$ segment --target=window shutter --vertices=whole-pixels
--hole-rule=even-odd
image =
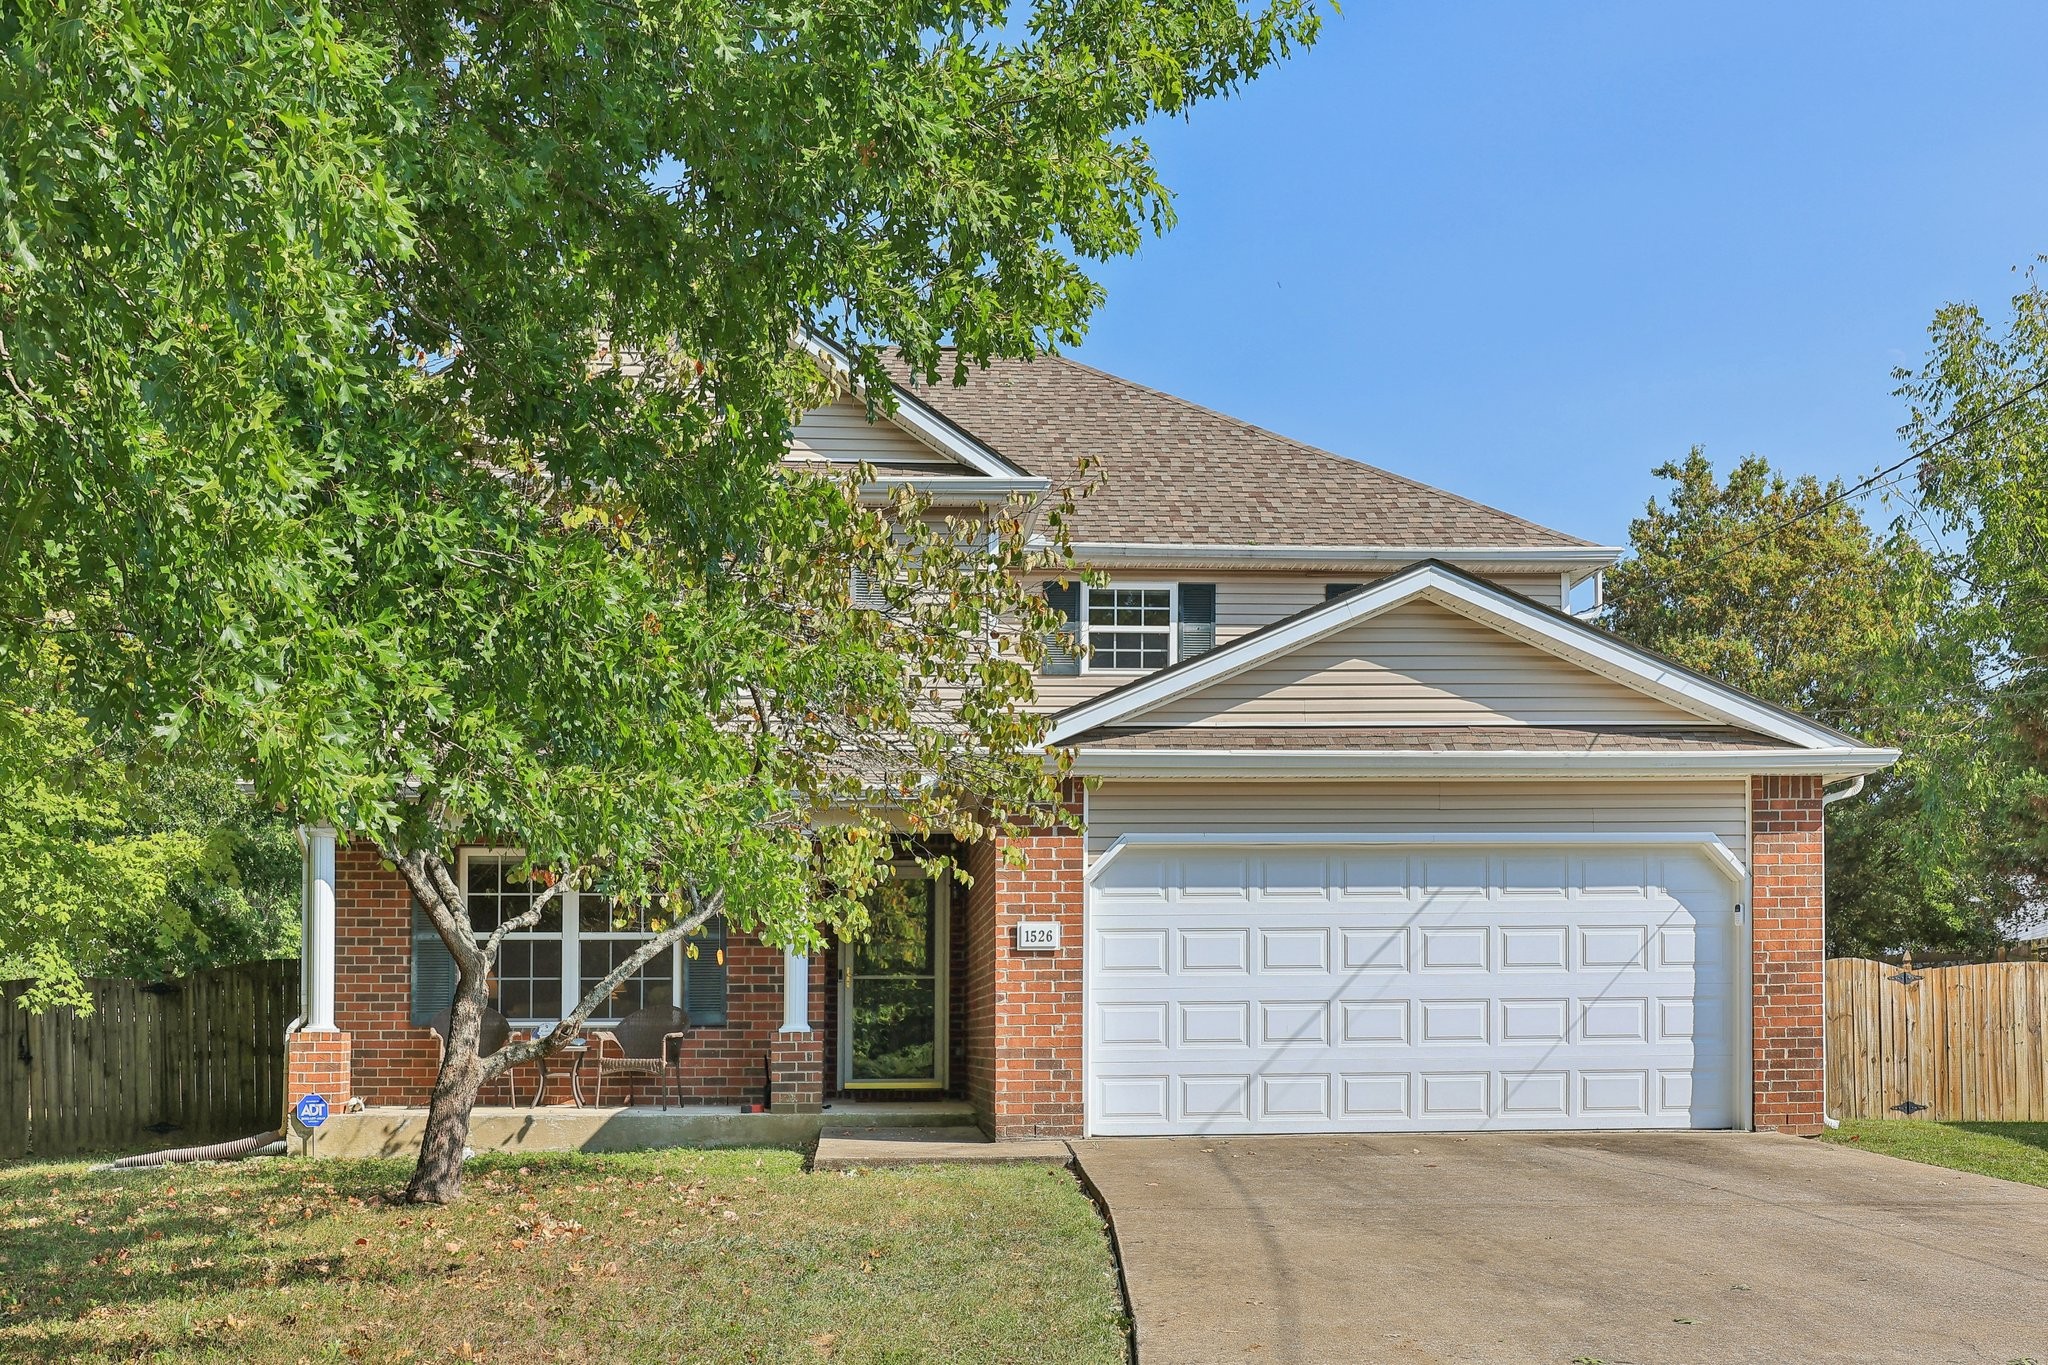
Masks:
[[[1045,640],[1046,650],[1041,672],[1051,676],[1075,676],[1080,673],[1081,653],[1079,634],[1080,584],[1076,579],[1064,582],[1048,581],[1043,587],[1049,605],[1063,616],[1067,623],[1063,629],[1048,633]]]
[[[1326,600],[1333,600],[1356,590],[1364,585],[1359,583],[1327,583],[1326,588]]]
[[[1177,658],[1184,660],[1207,653],[1215,647],[1216,600],[1216,585],[1207,583],[1180,583],[1178,587],[1179,622]]]
[[[850,603],[855,609],[877,611],[885,610],[888,604],[882,588],[862,570],[856,569],[851,572],[850,591]]]
[[[456,963],[424,908],[415,900],[413,904],[411,986],[411,1024],[423,1027],[435,1014],[452,1008],[459,977]]]
[[[684,1005],[688,1023],[693,1026],[724,1026],[727,1022],[727,1001],[726,926],[722,915],[710,920],[685,942],[697,948],[694,957],[686,951],[683,959]]]

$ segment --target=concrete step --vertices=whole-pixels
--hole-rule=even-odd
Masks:
[[[871,1102],[836,1100],[829,1103],[820,1117],[820,1127],[826,1133],[859,1129],[932,1127],[961,1128],[972,1127],[975,1122],[973,1106],[965,1100],[937,1099],[926,1101]]]
[[[988,1164],[1025,1162],[1064,1166],[1071,1162],[1071,1152],[1062,1140],[1042,1139],[993,1142],[977,1127],[914,1126],[893,1128],[877,1127],[838,1133],[827,1131],[821,1135],[813,1161],[813,1170],[830,1171],[866,1167],[936,1163]]]

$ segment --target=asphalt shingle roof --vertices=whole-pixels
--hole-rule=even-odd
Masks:
[[[918,399],[1028,472],[1069,485],[1083,456],[1097,460],[1104,481],[1080,503],[1070,529],[1073,541],[1148,544],[1457,548],[1586,546],[1588,542],[1391,472],[1316,448],[1062,357],[1046,356],[1033,361],[999,360],[986,370],[972,370],[965,385],[911,386]]]

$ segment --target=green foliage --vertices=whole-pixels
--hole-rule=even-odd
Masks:
[[[1061,508],[1013,504],[945,519],[863,482],[794,472],[784,463],[792,421],[836,382],[797,338],[806,331],[845,350],[854,393],[886,409],[885,352],[927,378],[1077,340],[1101,297],[1086,263],[1130,252],[1172,215],[1139,128],[1249,80],[1318,29],[1309,0],[1037,0],[1024,10],[973,0],[705,4],[698,0],[566,0],[541,7],[339,0],[29,0],[0,24],[0,663],[14,669],[61,641],[71,693],[98,726],[227,760],[262,800],[376,843],[404,873],[462,968],[451,1074],[469,1066],[461,1032],[499,942],[474,934],[448,870],[462,841],[517,844],[557,887],[604,878],[629,899],[671,891],[691,905],[671,936],[717,912],[780,943],[809,946],[863,923],[862,896],[898,835],[975,839],[1039,822],[1061,775],[1035,752],[1045,724],[1022,708],[1050,612],[1018,575],[1062,553]],[[853,574],[884,587],[882,610],[850,600]]]
[[[2030,270],[2000,335],[1971,304],[1945,306],[1932,321],[1930,357],[1919,371],[1898,373],[1911,414],[1901,433],[1909,443],[1931,449],[1919,468],[1916,512],[1939,536],[1943,566],[1963,587],[1944,624],[1959,648],[1968,649],[1989,700],[1976,740],[2002,767],[1993,824],[1994,857],[2029,896],[2029,914],[2042,914],[2048,886],[2048,387],[2048,291]]]
[[[299,857],[289,823],[254,807],[232,778],[213,768],[144,761],[118,743],[95,741],[85,719],[45,694],[32,705],[0,704],[0,978],[31,981],[24,1003],[34,1011],[61,1004],[90,1009],[81,978],[99,976],[155,979],[213,965],[290,955],[297,952]]]
[[[10,705],[0,709],[0,961],[32,981],[25,1001],[32,1010],[65,1003],[90,1008],[80,978],[104,969],[118,958],[123,941],[168,952],[193,933],[193,925],[168,898],[174,881],[219,873],[224,851],[191,831],[131,832],[124,817],[135,795],[130,775],[96,751],[82,718],[59,709],[38,711]]]
[[[1936,626],[1949,607],[1949,588],[1936,558],[1901,527],[1880,536],[1866,526],[1841,484],[1785,478],[1758,456],[1747,457],[1721,481],[1697,448],[1683,461],[1655,471],[1674,485],[1667,504],[1654,501],[1630,527],[1631,556],[1608,575],[1609,623],[1617,632],[1744,689],[1874,743],[1902,748],[1899,764],[1871,778],[1862,797],[1830,808],[1828,883],[1830,952],[1874,956],[1907,948],[1968,949],[1995,939],[1998,918],[2012,909],[2014,891],[1989,860],[1984,821],[1997,775],[1969,746],[1983,711],[1969,656]]]

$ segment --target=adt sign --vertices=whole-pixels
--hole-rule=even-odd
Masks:
[[[326,1121],[329,1115],[329,1104],[323,1096],[316,1094],[309,1094],[298,1101],[295,1110],[295,1116],[300,1125],[308,1129],[316,1129]]]

